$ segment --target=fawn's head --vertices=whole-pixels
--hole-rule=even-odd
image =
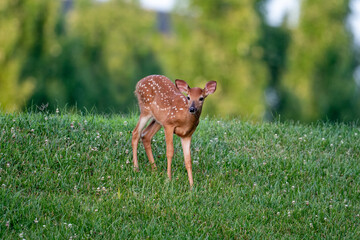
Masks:
[[[177,79],[176,78],[175,83],[176,87],[181,91],[179,92],[184,92],[187,94],[188,104],[188,109],[191,114],[194,114],[201,113],[202,108],[205,98],[209,95],[215,92],[217,84],[216,81],[209,81],[206,85],[204,89],[198,88],[190,88],[188,84],[185,81]]]

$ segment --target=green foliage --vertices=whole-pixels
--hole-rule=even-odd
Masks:
[[[284,77],[283,85],[292,94],[287,104],[285,116],[291,118],[297,118],[306,121],[312,121],[317,119],[342,120],[348,121],[359,118],[359,111],[356,105],[358,104],[360,100],[353,77],[353,73],[355,65],[355,58],[350,35],[344,23],[347,17],[349,0],[337,1],[306,1],[302,1],[302,16],[298,27],[292,30],[292,40],[289,48],[288,59],[288,68]],[[295,111],[293,108],[293,101],[299,102],[299,107]]]
[[[26,78],[21,81],[21,69],[27,50],[28,50],[25,45],[26,51],[19,51],[19,46],[23,44],[21,42],[25,37],[25,28],[24,24],[21,20],[21,11],[26,10],[30,11],[34,9],[24,2],[8,0],[5,0],[0,3],[0,110],[12,111],[19,110],[27,101],[34,87],[35,81],[31,78]]]
[[[207,100],[208,102],[205,106],[205,111],[210,114],[229,115],[240,115],[251,116],[257,119],[261,119],[264,112],[264,100],[263,96],[265,81],[265,66],[260,60],[263,52],[262,48],[258,46],[257,42],[260,36],[260,20],[253,6],[253,1],[206,1],[199,0],[190,2],[189,16],[191,16],[191,11],[195,11],[196,16],[185,20],[183,16],[176,17],[174,21],[175,32],[173,37],[163,38],[159,47],[158,56],[164,68],[164,72],[170,76],[181,76],[190,82],[191,86],[202,84],[204,86],[207,80],[216,80],[219,85],[217,92]]]
[[[146,38],[153,30],[153,15],[146,13],[135,5],[118,1],[96,6],[91,4],[84,6],[79,5],[69,18],[69,35],[76,39],[78,46],[76,54],[77,61],[73,62],[82,64],[76,68],[80,70],[79,82],[83,82],[83,89],[79,89],[82,93],[77,102],[82,106],[90,107],[94,106],[105,111],[111,110],[116,111],[126,112],[134,106],[135,102],[133,91],[138,80],[147,75],[157,73],[161,73],[161,67],[157,62],[151,46],[152,37]]]
[[[227,121],[203,119],[193,137],[192,152],[195,187],[190,192],[179,139],[175,138],[175,154],[173,162],[173,181],[167,181],[164,135],[162,130],[154,137],[153,150],[158,168],[157,172],[152,172],[142,145],[139,150],[140,172],[133,172],[131,153],[131,132],[137,122],[137,116],[123,117],[116,115],[104,116],[88,114],[69,114],[61,111],[57,114],[40,113],[12,114],[0,114],[0,204],[2,212],[0,216],[0,239],[36,239],[41,238],[60,239],[142,239],[146,238],[161,239],[300,239],[324,238],[333,239],[356,239],[360,234],[360,199],[359,195],[360,167],[358,160],[360,156],[360,129],[352,125],[319,123],[308,126],[290,123],[270,123],[254,124],[246,121],[232,120]]]
[[[100,112],[131,112],[136,106],[136,100],[133,93],[136,82],[144,76],[152,74],[164,74],[173,80],[177,78],[186,80],[193,86],[203,87],[208,80],[218,81],[218,92],[205,101],[204,114],[228,116],[244,116],[259,120],[272,120],[277,118],[310,121],[318,119],[336,121],[354,121],[360,116],[360,95],[353,78],[355,58],[350,35],[344,23],[348,13],[349,0],[326,2],[303,1],[300,25],[289,29],[286,23],[279,27],[270,27],[265,22],[262,7],[267,0],[222,1],[214,0],[193,0],[171,14],[171,31],[164,34],[157,29],[157,13],[141,9],[137,0],[115,0],[103,2],[88,0],[75,1],[71,11],[65,12],[62,5],[64,1],[40,0],[5,0],[0,3],[0,109],[7,111],[21,110],[29,106],[49,103],[50,110],[67,105],[81,109],[96,109]]]
[[[62,11],[61,1],[11,1],[2,8],[7,15],[2,15],[5,21],[0,29],[14,33],[7,38],[1,38],[5,47],[0,63],[2,77],[1,100],[4,110],[18,110],[23,106],[31,93],[30,103],[40,105],[48,102],[51,108],[66,105],[84,107],[90,109],[94,107],[104,112],[115,111],[125,112],[133,108],[135,101],[133,90],[137,81],[144,76],[154,73],[161,73],[161,69],[154,56],[150,43],[152,39],[140,37],[149,34],[153,29],[153,15],[145,13],[134,4],[121,1],[111,2],[104,4],[96,4],[89,1],[79,1],[72,12],[66,15]]]
[[[268,68],[267,83],[265,92],[267,108],[264,116],[266,120],[273,121],[279,115],[287,114],[288,111],[293,112],[291,109],[285,109],[284,106],[289,94],[282,86],[283,76],[286,68],[288,53],[288,49],[291,39],[290,31],[289,31],[285,21],[282,26],[276,27],[269,26],[266,22],[265,17],[264,4],[268,1],[259,0],[256,5],[259,10],[259,14],[262,20],[262,35],[259,43],[264,49],[263,60]],[[292,107],[296,108],[296,104],[293,103]],[[295,119],[299,119],[299,116],[292,118]]]

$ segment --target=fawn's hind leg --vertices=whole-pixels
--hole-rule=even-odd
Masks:
[[[148,126],[144,129],[141,135],[142,141],[148,158],[150,163],[153,170],[156,169],[156,165],[154,160],[152,151],[151,146],[151,140],[154,135],[160,130],[162,126],[157,122],[154,120],[152,120]]]
[[[132,134],[132,140],[133,158],[134,168],[137,172],[139,168],[137,156],[137,148],[140,137],[140,134],[142,130],[145,126],[148,121],[151,117],[151,115],[148,115],[140,114],[140,117],[138,122]]]

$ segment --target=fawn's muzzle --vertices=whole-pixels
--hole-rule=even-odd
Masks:
[[[190,113],[194,114],[197,110],[197,108],[195,106],[194,102],[193,102],[190,107],[189,110]]]
[[[197,109],[194,107],[190,107],[189,110],[190,113],[195,113]]]

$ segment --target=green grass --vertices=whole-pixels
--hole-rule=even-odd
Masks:
[[[192,146],[194,189],[190,192],[179,139],[175,137],[175,155],[173,161],[173,181],[167,180],[163,129],[154,137],[153,150],[159,170],[152,172],[141,144],[139,150],[140,173],[132,170],[131,132],[137,122],[137,117],[108,116],[92,115],[31,113],[15,114],[0,114],[0,239],[85,239],[160,239],[320,239],[360,239],[360,129],[354,125],[317,123],[312,125],[303,125],[291,123],[253,123],[237,120],[214,120],[203,118],[193,137]]]

